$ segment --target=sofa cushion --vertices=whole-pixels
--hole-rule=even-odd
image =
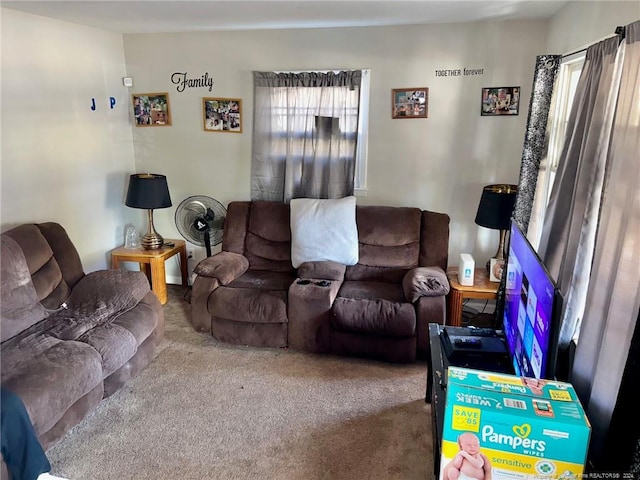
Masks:
[[[45,318],[47,314],[44,308],[39,302],[23,252],[15,240],[2,234],[0,252],[0,272],[1,294],[0,311],[1,317],[0,334],[2,342],[25,330],[34,324]]]
[[[77,283],[68,300],[68,308],[62,308],[52,313],[38,325],[40,331],[62,340],[76,340],[94,328],[113,322],[117,316],[134,308],[146,295],[150,290],[148,281],[142,272],[118,270],[104,270],[92,272],[85,276]]]
[[[113,323],[108,323],[92,329],[83,334],[78,340],[91,346],[100,354],[102,361],[102,377],[106,378],[123,365],[134,356],[137,350],[137,341],[133,334],[123,327]]]
[[[135,306],[150,290],[150,286],[146,276],[142,272],[111,269],[91,272],[80,280],[73,289],[68,300],[69,308],[79,306],[83,308],[105,304],[111,313],[127,311]]]
[[[89,345],[75,341],[64,341],[43,335],[34,335],[24,339],[10,349],[2,351],[2,385],[20,396],[27,407],[36,431],[40,433],[48,431],[76,401],[102,383],[102,373],[101,358],[97,351]]]
[[[397,283],[376,282],[356,281],[345,281],[342,285],[338,294],[339,297],[358,299],[367,299],[371,300],[380,299],[395,302],[407,302],[401,284]]]
[[[279,272],[291,272],[293,269],[290,258],[291,252],[291,234],[289,226],[289,205],[279,202],[255,201],[251,203],[244,248],[244,254],[249,261],[250,269],[263,270],[269,270]]]
[[[412,304],[403,302],[395,302],[378,299],[373,300],[365,299],[356,299],[340,297],[333,302],[331,323],[335,330],[346,332],[366,333],[372,335],[382,335],[396,337],[416,336],[416,321],[415,310]]]
[[[246,255],[252,269],[280,271],[288,271],[292,270],[290,258],[290,242],[282,242],[265,239],[251,232],[247,232],[246,239]]]
[[[244,247],[250,208],[252,203],[249,201],[231,201],[227,207],[227,213],[225,217],[223,232],[222,250],[244,255],[245,251]]]
[[[47,222],[43,223],[38,223],[37,226],[42,234],[46,239],[52,251],[61,270],[65,283],[71,288],[85,275],[79,254],[64,228],[59,224],[55,222]]]
[[[348,267],[345,276],[346,280],[368,280],[401,281],[407,270],[418,266],[420,251],[421,210],[416,208],[379,206],[359,206],[356,210],[360,248],[359,249],[359,261],[357,265]]]
[[[409,269],[402,267],[392,268],[394,267],[379,267],[357,264],[357,265],[347,267],[345,274],[345,279],[353,281],[368,281],[388,283],[400,283]]]
[[[289,206],[281,202],[253,201],[250,208],[250,214],[248,227],[248,231],[260,237],[271,241],[285,243],[291,241],[291,233],[289,228]]]
[[[113,324],[119,325],[127,330],[133,335],[136,340],[136,345],[139,346],[157,329],[162,321],[158,316],[153,308],[147,301],[153,294],[151,291],[136,307],[120,315],[114,320]],[[153,297],[153,300],[157,301],[157,297]]]
[[[294,278],[293,273],[275,272],[256,270],[249,270],[230,284],[228,285],[234,288],[252,288],[261,290],[272,291],[278,290],[283,291],[287,291]]]
[[[355,196],[350,196],[339,199],[312,199],[304,198],[292,199],[290,203],[291,215],[291,258],[294,268],[298,268],[303,262],[324,261],[332,261],[348,265],[355,265],[358,261],[358,228],[355,215],[356,201]]]
[[[288,323],[287,312],[287,292],[280,290],[271,291],[252,288],[236,288],[221,286],[211,294],[208,304],[209,311],[212,316],[237,322],[258,323]]]
[[[68,297],[70,289],[63,277],[61,269],[47,240],[36,224],[24,224],[8,231],[4,234],[12,237],[20,246],[24,253],[38,298],[46,308],[55,309]]]

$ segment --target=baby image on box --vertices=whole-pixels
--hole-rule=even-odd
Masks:
[[[445,467],[443,473],[444,480],[491,480],[491,464],[487,456],[480,451],[480,443],[479,439],[474,433],[468,432],[464,432],[458,436],[458,445],[460,450],[454,457]]]

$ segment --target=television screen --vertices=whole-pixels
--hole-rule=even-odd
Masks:
[[[503,328],[514,370],[516,375],[539,378],[555,378],[557,345],[562,299],[553,279],[529,242],[516,223],[512,220],[510,230],[509,245],[505,275],[505,298],[503,314]]]

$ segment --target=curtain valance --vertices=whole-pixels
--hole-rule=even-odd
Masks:
[[[254,86],[259,87],[360,87],[362,75],[362,70],[352,70],[354,71],[324,72],[300,72],[296,73],[288,72],[253,72],[254,80]]]

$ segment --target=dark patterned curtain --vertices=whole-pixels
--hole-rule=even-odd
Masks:
[[[558,55],[542,55],[537,57],[528,114],[526,131],[524,141],[518,189],[513,215],[514,219],[521,228],[523,232],[527,232],[529,222],[534,201],[540,163],[546,154],[547,146],[547,138],[546,133],[554,85],[562,56]],[[505,275],[502,276],[498,292],[496,313],[498,315],[495,320],[496,324],[501,329],[501,321],[504,304],[505,286]]]
[[[529,222],[535,194],[540,164],[546,153],[547,147],[547,139],[546,132],[554,85],[558,72],[561,59],[561,55],[543,55],[537,57],[524,142],[517,196],[513,214],[516,221],[523,231],[527,232]]]

